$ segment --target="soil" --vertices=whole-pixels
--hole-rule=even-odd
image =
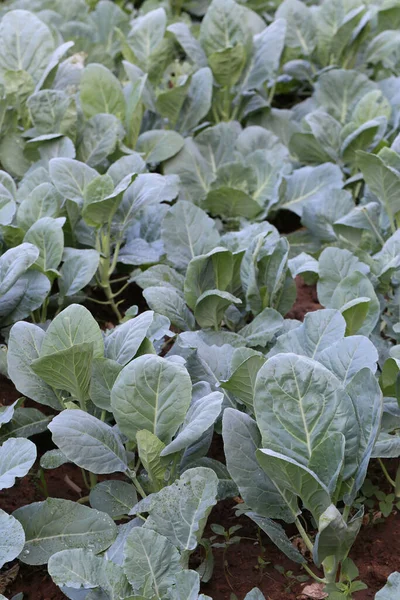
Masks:
[[[287,313],[286,318],[297,319],[302,321],[307,313],[323,308],[318,301],[317,293],[315,285],[310,286],[305,283],[301,276],[297,276],[295,280],[296,284],[297,294],[295,302],[291,310]]]

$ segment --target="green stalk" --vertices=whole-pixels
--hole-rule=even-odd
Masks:
[[[305,530],[301,524],[300,520],[296,516],[295,523],[297,528],[308,550],[312,553],[313,551],[313,545],[308,535]]]
[[[385,476],[388,482],[396,489],[396,483],[390,476],[381,458],[378,458],[378,461]]]

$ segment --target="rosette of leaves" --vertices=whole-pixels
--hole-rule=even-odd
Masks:
[[[194,138],[188,137],[179,153],[164,164],[164,172],[168,174],[176,173],[180,179],[180,198],[191,201],[208,211],[212,216],[218,216],[227,221],[243,218],[250,220],[263,220],[270,210],[279,201],[279,188],[284,175],[291,171],[288,150],[271,131],[258,126],[242,128],[236,121],[228,123],[224,123],[205,129]]]
[[[284,315],[290,310],[295,298],[295,285],[288,268],[289,245],[285,238],[280,238],[275,228],[267,223],[249,225],[239,232],[227,234],[221,237],[215,227],[215,223],[199,208],[188,202],[179,201],[166,214],[162,227],[162,236],[168,264],[151,267],[143,272],[134,272],[131,277],[144,289],[144,296],[149,306],[169,319],[173,325],[182,331],[192,331],[198,328],[220,330],[223,324],[233,331],[239,331],[245,326],[249,316],[257,317],[265,309],[270,308]]]
[[[364,336],[346,336],[346,322],[340,312],[328,309],[309,314],[303,324],[279,337],[268,359],[258,371],[255,382],[252,411],[255,418],[233,409],[224,410],[223,433],[228,470],[238,486],[248,509],[248,516],[256,522],[288,557],[301,564],[313,575],[304,558],[291,544],[282,528],[274,519],[295,523],[317,566],[323,567],[326,591],[348,593],[337,577],[341,566],[343,575],[350,564],[345,560],[361,526],[363,509],[353,505],[366,474],[368,463],[381,428],[382,394],[375,376],[377,353],[371,342]],[[307,534],[298,517],[310,514],[317,529],[315,538]],[[362,589],[364,585],[359,583],[351,590]],[[339,509],[344,501],[344,510]]]
[[[306,110],[302,111],[301,131],[294,133],[290,141],[290,150],[302,163],[313,164],[324,163],[329,161],[337,164],[347,172],[354,175],[357,165],[357,152],[361,150],[371,153],[391,132],[390,123],[392,112],[390,101],[384,94],[384,81],[380,86],[358,71],[339,69],[332,69],[321,74],[316,82],[315,91]],[[393,111],[399,112],[394,106]]]

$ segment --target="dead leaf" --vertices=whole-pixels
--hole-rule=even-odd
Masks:
[[[322,600],[328,597],[328,593],[327,593],[323,591],[324,585],[325,584],[316,583],[312,583],[312,584],[305,586],[302,592],[302,596],[303,595],[307,598],[309,598],[315,600]]]
[[[16,564],[15,565],[0,575],[0,592],[1,594],[5,593],[8,586],[15,581],[19,571],[19,566],[20,565]]]

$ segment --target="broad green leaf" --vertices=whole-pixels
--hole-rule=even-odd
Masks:
[[[26,538],[24,550],[20,553],[20,561],[30,565],[46,564],[51,556],[59,551],[74,548],[81,548],[97,553],[103,551],[114,541],[117,531],[116,526],[111,518],[106,514],[71,501],[57,498],[49,498],[42,502],[36,502],[16,510],[13,515],[23,526]]]
[[[148,305],[153,311],[168,318],[172,325],[183,331],[195,329],[195,320],[193,315],[187,306],[180,293],[173,289],[162,286],[152,286],[147,288],[143,291],[143,295]]]
[[[335,376],[319,363],[304,356],[289,353],[275,355],[267,361],[258,373],[254,393],[254,408],[258,425],[262,435],[264,447],[272,448],[279,452],[285,452],[296,460],[307,465],[316,447],[321,443],[328,433],[341,430],[347,420],[347,415],[342,414],[341,407],[344,397],[344,390]]]
[[[261,435],[256,423],[249,415],[234,409],[228,408],[224,411],[223,420],[223,436],[227,465],[230,475],[238,486],[242,498],[251,509],[264,517],[277,518],[282,519],[287,522],[293,521],[293,516],[283,503],[279,492],[273,483],[260,467],[255,454],[257,449],[261,447]]]
[[[360,72],[343,69],[333,69],[323,72],[318,80],[316,87],[315,97],[317,104],[323,107],[326,111],[343,125],[348,122],[350,116],[358,102],[368,93],[375,90],[376,86],[367,76]]]
[[[361,298],[356,298],[349,301],[342,306],[340,310],[346,322],[346,330],[345,335],[350,336],[355,335],[361,328],[367,316],[371,300],[367,297],[359,297]]]
[[[150,498],[144,500],[145,510],[149,515],[143,528],[152,530],[164,536],[182,552],[195,549],[202,534],[209,514],[212,508],[216,503],[218,479],[213,470],[201,467],[197,467],[193,469],[188,469],[179,479]],[[134,510],[140,513],[140,502]]]
[[[90,249],[85,249],[65,248],[63,256],[63,264],[60,270],[60,277],[58,280],[59,292],[61,298],[75,295],[90,283],[96,272],[99,264],[100,256],[96,250]]]
[[[339,167],[330,163],[327,163],[314,167],[309,166],[298,169],[287,179],[287,184],[284,196],[280,204],[280,208],[290,210],[294,212],[301,218],[304,206],[312,203],[328,194],[334,189],[341,189],[343,184],[342,173]]]
[[[318,520],[331,503],[331,499],[328,490],[325,486],[311,470],[292,459],[286,456],[267,449],[261,449],[256,451],[257,459],[263,469],[279,491],[283,500],[287,505],[294,517],[299,513],[297,497],[301,499],[303,506],[312,513],[314,519]]]
[[[119,375],[113,387],[111,395],[111,403],[115,419],[122,432],[131,440],[135,440],[136,432],[142,429],[146,429],[153,433],[164,443],[169,443],[178,428],[183,422],[190,403],[191,395],[191,381],[188,373],[184,367],[153,355],[144,355],[127,364]]]
[[[194,397],[187,413],[181,428],[176,438],[165,447],[161,452],[161,456],[167,456],[183,450],[198,440],[204,432],[208,430],[214,423],[220,414],[223,400],[223,395],[219,392],[213,392],[199,398]]]
[[[19,322],[14,325],[10,332],[7,357],[8,365],[8,372],[11,379],[16,387],[21,393],[37,402],[53,407],[57,410],[61,410],[61,404],[54,391],[51,386],[44,382],[32,369],[32,362],[39,357],[42,345],[45,335],[43,329],[33,324],[24,322]]]
[[[77,117],[77,113],[74,100],[62,90],[55,90],[45,89],[34,94],[29,97],[27,103],[35,130],[39,135],[55,133],[63,133],[73,139],[75,138],[75,133]]]
[[[380,312],[380,305],[372,284],[366,275],[356,271],[343,279],[336,288],[329,302],[329,307],[340,309],[346,309],[346,305],[354,299],[363,298],[368,298],[370,301],[368,305],[368,311],[360,329],[354,332],[363,335],[369,335],[374,328],[379,318]]]
[[[12,221],[16,211],[17,207],[13,194],[2,184],[0,182],[0,225],[9,225]]]
[[[194,257],[190,262],[187,268],[184,286],[184,291],[185,299],[188,305],[192,310],[195,308],[197,301],[205,291],[215,289],[225,291],[231,282],[233,275],[233,254],[226,249],[218,246],[206,254]]]
[[[81,305],[73,304],[64,310],[53,320],[48,328],[40,350],[40,357],[48,356],[63,350],[69,349],[76,345],[85,343],[93,345],[93,352],[95,357],[99,357],[103,356],[104,348],[103,338],[99,326],[89,311]]]
[[[36,446],[29,440],[21,438],[10,438],[4,442],[0,449],[0,489],[9,488],[13,486],[17,477],[24,477],[33,465],[37,455]]]
[[[90,505],[94,508],[108,514],[112,517],[117,517],[121,515],[127,515],[137,502],[137,494],[134,486],[126,482],[117,480],[109,480],[98,483],[90,492],[89,497]]]
[[[172,32],[177,41],[183,49],[190,60],[201,70],[201,67],[207,67],[207,59],[203,50],[199,42],[190,30],[187,24],[183,22],[177,22],[168,26],[167,31]]]
[[[388,581],[384,587],[381,590],[377,592],[375,599],[378,600],[395,600],[396,596],[400,591],[400,572],[394,572],[388,577]]]
[[[231,87],[235,85],[239,79],[245,66],[246,60],[246,49],[242,43],[238,43],[233,46],[229,46],[212,53],[207,58],[215,79],[217,83],[224,87]]]
[[[49,279],[43,274],[33,270],[21,276],[16,282],[11,289],[2,296],[0,306],[0,319],[2,326],[11,325],[19,320],[25,319],[33,311],[41,306],[49,293],[51,285]]]
[[[92,366],[93,354],[93,343],[86,343],[74,344],[69,348],[40,357],[31,362],[31,367],[36,374],[40,377],[49,385],[56,389],[65,390],[71,394],[73,398],[78,399],[82,406],[83,406],[88,396]]]
[[[237,305],[242,304],[242,301],[228,292],[217,290],[206,290],[198,299],[194,311],[195,318],[201,327],[206,328],[210,327],[218,331],[226,309],[231,305]]]
[[[0,509],[0,533],[1,537],[0,548],[0,568],[4,567],[4,564],[12,561],[18,556],[24,547],[25,539],[23,528],[19,522],[12,516]]]
[[[400,176],[394,169],[386,165],[380,156],[359,151],[357,154],[357,163],[363,174],[364,179],[369,188],[377,197],[385,209],[392,224],[392,233],[395,231],[394,217],[400,210],[399,192],[400,190]]]
[[[286,24],[285,20],[277,18],[270,26],[265,28],[262,32],[254,36],[254,47],[252,59],[243,85],[244,89],[260,89],[264,83],[272,84],[276,77],[280,62],[282,52],[285,44]]]
[[[35,408],[17,408],[15,411],[11,422],[1,428],[0,435],[0,441],[4,441],[9,438],[28,438],[32,436],[46,431],[48,425],[52,418],[51,416],[46,416],[39,410]]]
[[[151,432],[147,430],[139,430],[136,435],[137,447],[137,451],[140,459],[143,465],[146,470],[152,486],[153,491],[158,491],[166,485],[166,480],[167,468],[170,460],[161,458],[161,451],[165,448],[165,444],[156,436]]]
[[[206,158],[197,144],[198,139],[201,135],[201,132],[195,141],[190,137],[185,139],[182,148],[177,155],[166,162],[164,166],[164,172],[167,174],[176,174],[180,177],[182,199],[189,200],[195,203],[199,202],[205,198],[215,177],[214,170],[209,164]]]
[[[328,557],[335,557],[336,560],[341,561],[345,559],[359,532],[362,523],[364,511],[362,507],[347,524],[336,507],[332,503],[320,517],[318,525],[318,533],[315,542],[313,554],[314,562],[319,566]]]
[[[369,368],[363,368],[356,374],[347,386],[346,390],[353,405],[357,420],[359,431],[359,443],[354,456],[351,458],[357,463],[357,468],[345,497],[345,503],[351,505],[354,501],[357,494],[364,482],[372,452],[378,437],[381,424],[381,420],[383,404],[382,394],[377,380]]]
[[[126,577],[133,587],[135,592],[140,594],[144,590],[149,590],[150,593],[156,593],[159,597],[166,592],[169,587],[173,584],[175,575],[182,570],[180,564],[180,555],[178,551],[167,538],[159,534],[155,531],[141,527],[136,527],[129,534],[126,540],[125,547],[125,558],[123,567]]]
[[[81,410],[75,409],[73,410],[65,410],[55,417],[48,427],[52,433],[53,441],[68,459],[81,467],[94,473],[100,474],[127,471],[127,456],[121,440],[119,436],[112,427],[93,416]]]
[[[238,333],[245,338],[248,346],[255,347],[260,346],[264,347],[272,340],[275,335],[281,328],[283,324],[283,318],[276,310],[269,308],[265,308],[262,312],[257,315],[250,323],[242,328]]]
[[[165,33],[167,22],[167,17],[164,8],[157,8],[146,13],[133,21],[132,28],[128,37],[128,42],[138,66],[146,72],[150,71],[153,61],[157,60],[157,50],[158,52]]]
[[[176,132],[153,129],[153,130],[142,133],[139,137],[137,143],[136,150],[143,155],[143,157],[147,163],[159,163],[172,157],[180,151],[184,144],[184,140],[182,136]]]
[[[162,264],[161,264],[150,267],[145,271],[132,274],[132,278],[143,290],[149,287],[160,286],[169,287],[179,292],[183,292],[184,282],[184,277],[173,268]]]
[[[350,252],[348,250],[332,247],[327,247],[321,254],[319,260],[319,278],[317,286],[318,300],[325,306],[332,307],[331,300],[337,288],[346,277],[356,272],[367,274],[369,273],[369,267]]]
[[[186,75],[178,84],[173,87],[159,93],[156,100],[156,109],[162,118],[167,120],[171,127],[175,126],[185,100],[186,99],[191,79]]]
[[[366,337],[357,335],[345,338],[334,343],[318,354],[318,361],[320,362],[337,376],[340,381],[347,385],[358,372],[365,367],[368,367],[374,374],[377,368],[378,354],[377,350],[371,341]]]
[[[200,582],[200,577],[198,571],[188,570],[184,570],[176,574],[174,584],[169,590],[169,596],[170,600],[199,600]]]
[[[102,226],[111,221],[122,200],[123,194],[131,183],[132,179],[131,175],[126,176],[114,189],[114,184],[110,175],[106,175],[97,177],[89,183],[85,191],[82,216],[86,224],[92,227],[100,228]]]
[[[80,102],[85,116],[89,118],[100,113],[105,113],[114,115],[122,121],[125,111],[125,100],[120,82],[106,67],[100,64],[90,63],[83,72],[80,83]]]
[[[20,204],[17,213],[17,225],[26,231],[40,219],[43,217],[50,217],[55,218],[60,215],[61,203],[63,198],[52,184],[48,182],[44,182],[35,187]]]
[[[203,205],[213,216],[221,216],[228,219],[241,217],[249,219],[255,218],[261,211],[262,207],[246,193],[244,191],[227,187],[220,187],[217,189],[212,189],[208,194]]]
[[[287,536],[282,526],[270,519],[262,516],[254,512],[249,512],[245,514],[260,527],[263,532],[266,533],[273,543],[291,560],[299,564],[303,564],[306,562],[303,556],[294,546]]]
[[[39,255],[39,251],[34,244],[24,243],[14,248],[12,248],[5,252],[0,258],[0,295],[2,295],[9,291],[17,281],[37,259]]]
[[[287,47],[301,50],[301,55],[308,56],[313,52],[317,43],[317,34],[316,29],[310,8],[298,0],[285,0],[279,7],[276,13],[276,17],[285,19],[287,24],[285,43]]]
[[[139,348],[147,334],[149,328],[153,321],[154,313],[151,311],[146,311],[140,315],[112,329],[106,336],[104,341],[105,351],[105,357],[113,360],[124,366],[134,358]]]
[[[43,217],[30,227],[24,238],[24,242],[34,244],[39,250],[39,256],[35,264],[44,272],[52,270],[57,270],[61,261],[64,248],[64,241],[63,226],[65,222],[65,217],[54,219],[50,217]]]
[[[164,219],[162,229],[162,237],[168,258],[177,269],[182,269],[186,268],[191,259],[202,254],[205,254],[216,247],[219,241],[219,235],[216,229],[214,221],[203,211],[199,208],[188,202],[177,202],[169,211]]]
[[[234,47],[239,44],[246,45],[249,39],[250,34],[250,30],[247,25],[247,21],[245,12],[242,7],[232,0],[213,0],[210,5],[201,23],[199,40],[208,58],[214,53],[225,49]]]
[[[58,586],[76,589],[99,589],[107,593],[107,597],[111,600],[118,600],[121,598],[126,598],[131,595],[131,589],[123,571],[122,567],[110,561],[98,556],[86,549],[66,549],[55,553],[50,558],[48,565],[48,570],[53,580]]]
[[[223,388],[228,390],[243,403],[252,410],[253,408],[253,402],[255,383],[258,372],[266,360],[265,356],[260,353],[248,348],[239,348],[234,351],[232,358],[232,373],[229,379],[221,384]]]
[[[37,83],[42,75],[47,65],[49,59],[54,49],[54,39],[49,27],[34,14],[25,10],[12,10],[3,16],[0,23],[0,70],[3,76],[8,71],[27,71]]]
[[[54,469],[59,467],[69,462],[67,458],[61,451],[57,449],[58,450],[50,450],[46,452],[42,456],[40,460],[40,464],[41,468],[46,469]]]
[[[78,158],[91,167],[96,167],[102,165],[108,156],[114,153],[118,143],[124,136],[124,131],[118,118],[112,114],[99,113],[94,115],[86,122],[82,131],[82,136],[81,141],[78,147]]]
[[[177,120],[176,127],[180,132],[184,133],[194,129],[208,113],[211,107],[213,83],[212,72],[208,67],[204,67],[195,72],[192,76],[186,97]],[[174,25],[184,25],[183,23]]]
[[[91,181],[98,176],[98,172],[85,164],[72,158],[52,158],[49,164],[49,171],[52,182],[58,191],[64,198],[78,202],[82,202],[86,188]]]

